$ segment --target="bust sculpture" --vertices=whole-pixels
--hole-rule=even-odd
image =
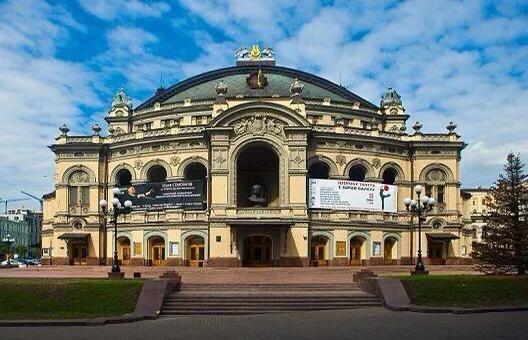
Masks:
[[[264,192],[262,186],[258,184],[254,184],[251,188],[250,195],[248,199],[248,200],[256,206],[265,206],[267,202],[266,198],[264,196]]]

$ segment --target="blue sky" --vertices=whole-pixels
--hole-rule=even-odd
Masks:
[[[341,84],[363,97],[377,104],[385,85],[392,84],[402,96],[407,113],[411,114],[410,126],[417,120],[423,123],[425,132],[443,132],[450,119],[459,125],[457,131],[469,145],[462,154],[462,187],[487,186],[494,181],[508,152],[513,151],[527,157],[528,73],[528,1],[375,1],[205,0],[155,1],[126,0],[80,0],[76,1],[15,0],[0,2],[0,157],[0,197],[20,197],[19,189],[40,195],[53,190],[54,166],[52,153],[47,148],[59,133],[58,126],[66,122],[74,134],[87,134],[95,121],[101,125],[112,96],[118,87],[124,87],[137,105],[154,93],[162,73],[165,86],[205,71],[234,64],[234,50],[257,43],[276,48],[278,64],[315,73]],[[22,205],[36,207],[32,201],[26,201]]]

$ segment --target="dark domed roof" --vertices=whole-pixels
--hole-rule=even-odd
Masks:
[[[327,97],[333,101],[349,103],[358,101],[362,106],[370,109],[377,110],[377,106],[349,91],[345,88],[320,77],[301,71],[284,67],[259,65],[246,65],[226,68],[215,70],[198,75],[178,83],[155,95],[136,108],[141,109],[151,106],[156,102],[165,103],[182,102],[187,98],[194,100],[214,100],[217,95],[215,87],[221,80],[227,87],[226,98],[242,97],[246,98],[263,97],[290,97],[290,87],[296,78],[304,85],[301,95],[303,99],[316,99],[321,100]],[[258,70],[262,71],[267,80],[267,85],[261,89],[253,89],[248,85],[247,77]]]

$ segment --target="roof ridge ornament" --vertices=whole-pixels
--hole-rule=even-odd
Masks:
[[[384,93],[381,98],[380,106],[384,108],[386,107],[393,106],[403,106],[401,98],[401,96],[394,90],[392,85],[388,85],[386,90]]]
[[[131,98],[127,95],[126,94],[124,89],[120,88],[116,94],[114,95],[111,106],[111,111],[115,108],[125,107],[129,109],[132,109],[132,102]]]
[[[237,60],[236,65],[241,66],[256,64],[260,65],[273,66],[275,65],[275,52],[272,48],[267,46],[261,50],[258,44],[252,45],[251,50],[245,47],[238,49],[235,54],[236,60]]]

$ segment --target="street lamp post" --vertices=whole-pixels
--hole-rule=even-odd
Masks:
[[[434,198],[431,198],[426,195],[421,196],[422,191],[423,189],[421,185],[415,185],[414,190],[417,195],[417,199],[405,198],[404,201],[407,211],[414,215],[418,217],[418,259],[415,268],[415,270],[410,273],[413,275],[418,274],[422,274],[427,275],[428,271],[425,270],[425,266],[423,262],[422,256],[421,237],[421,230],[422,224],[426,219],[425,217],[426,213],[431,212],[436,202]]]
[[[124,202],[124,206],[122,206],[118,198],[122,193],[121,189],[115,188],[112,190],[114,197],[111,201],[113,208],[112,212],[114,224],[114,250],[113,263],[109,277],[124,277],[121,273],[119,264],[118,259],[117,238],[118,228],[118,216],[127,214],[131,212],[132,203],[129,199]],[[108,206],[108,202],[104,199],[99,202],[102,211],[106,216]],[[117,275],[112,275],[114,273]]]
[[[14,241],[13,237],[12,239],[9,233],[8,235],[7,233],[6,238],[5,238],[1,241],[7,245],[7,268],[11,268],[11,245]]]

